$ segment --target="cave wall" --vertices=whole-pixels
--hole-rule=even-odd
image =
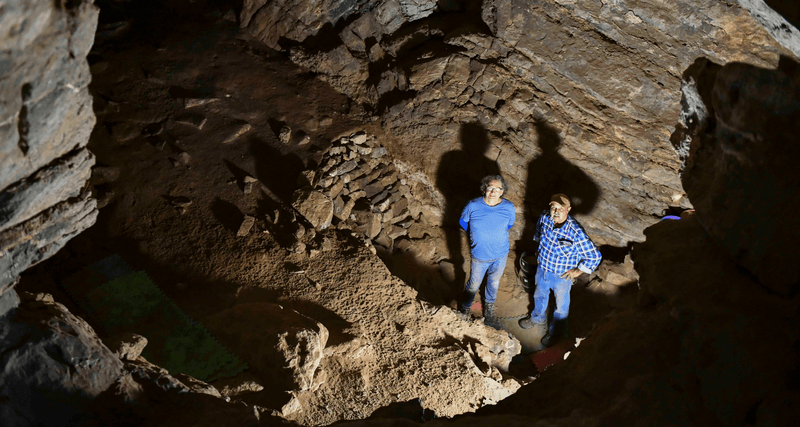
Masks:
[[[699,213],[699,221],[705,231],[716,240],[722,251],[757,277],[759,282],[781,295],[794,295],[800,287],[800,268],[796,261],[800,255],[796,243],[800,236],[800,222],[796,213],[800,208],[800,172],[794,164],[800,153],[796,137],[800,131],[800,63],[783,56],[777,69],[767,69],[739,63],[721,65],[705,60],[698,60],[684,75],[683,120],[673,139],[683,141],[688,147],[688,157],[682,175],[684,186]]]
[[[792,43],[782,45],[744,8],[735,2],[712,0],[662,3],[569,1],[565,0],[456,2],[389,0],[375,3],[314,1],[245,2],[239,17],[241,25],[268,45],[288,51],[294,61],[314,71],[369,112],[379,115],[383,128],[395,138],[389,149],[428,176],[442,194],[441,205],[455,205],[462,201],[450,188],[474,188],[479,174],[462,171],[488,162],[487,171],[497,167],[507,177],[510,187],[505,196],[524,210],[525,220],[512,230],[512,240],[528,239],[531,220],[542,210],[552,192],[565,191],[573,197],[573,212],[597,243],[621,246],[643,239],[642,230],[656,221],[667,207],[691,208],[679,178],[681,159],[669,141],[680,110],[682,72],[701,56],[722,63],[735,61],[775,68],[780,54],[792,56]],[[787,39],[791,39],[793,27],[788,27]],[[453,221],[446,211],[443,222]]]
[[[0,6],[0,165],[0,296],[5,301],[16,301],[15,297],[6,295],[22,271],[52,255],[72,237],[93,224],[97,215],[96,202],[83,190],[95,158],[85,147],[95,123],[91,97],[87,88],[91,77],[86,57],[92,45],[99,12],[92,1],[4,0]],[[1,304],[8,309],[15,304]]]

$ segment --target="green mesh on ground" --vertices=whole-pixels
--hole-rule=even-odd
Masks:
[[[64,284],[73,297],[101,328],[111,335],[128,332],[140,334],[149,340],[141,356],[166,369],[171,373],[183,373],[204,381],[210,381],[235,375],[245,369],[247,365],[229,352],[201,325],[193,321],[184,313],[156,286],[145,272],[141,271],[123,274],[101,285],[86,286],[86,271],[98,271],[95,265],[85,269],[81,280],[68,280]]]

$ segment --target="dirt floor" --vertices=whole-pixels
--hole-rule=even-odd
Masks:
[[[330,335],[313,385],[307,389],[284,390],[270,387],[269,378],[248,376],[266,390],[236,397],[305,425],[325,425],[341,419],[363,418],[391,403],[419,399],[419,404],[439,416],[454,416],[498,401],[515,392],[547,364],[560,360],[571,347],[569,342],[540,356],[518,358],[505,373],[488,361],[513,356],[516,341],[504,332],[485,327],[481,321],[463,322],[450,309],[421,299],[418,292],[395,277],[413,274],[413,264],[397,262],[397,275],[346,230],[313,231],[306,223],[299,239],[308,248],[298,253],[290,249],[303,218],[296,218],[290,205],[297,177],[303,169],[316,167],[322,153],[336,137],[362,129],[380,136],[380,130],[358,106],[278,53],[248,39],[221,13],[202,14],[167,26],[168,13],[146,26],[137,18],[122,22],[112,11],[102,15],[96,44],[89,58],[93,75],[92,90],[97,123],[88,146],[98,159],[92,187],[102,208],[96,225],[75,238],[56,256],[25,274],[18,290],[49,293],[80,317],[84,312],[58,287],[58,282],[84,266],[118,253],[136,270],[144,270],[186,314],[206,325],[214,315],[244,303],[276,303],[323,323]],[[499,317],[523,316],[530,308],[529,296],[515,282],[516,255],[511,254],[496,303]],[[611,310],[579,285],[573,292],[572,336],[588,333],[594,323]],[[310,137],[307,143],[280,140],[283,125]],[[255,217],[254,225],[244,237],[236,234],[245,216]],[[251,191],[245,192],[247,176],[258,179]],[[480,303],[475,303],[473,315],[480,317]]]

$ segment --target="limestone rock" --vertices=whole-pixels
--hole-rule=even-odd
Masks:
[[[102,343],[93,330],[87,323],[68,312],[63,305],[53,302],[51,298],[35,298],[32,294],[23,293],[22,303],[9,317],[0,322],[0,334],[4,337],[0,344],[0,394],[7,397],[0,403],[0,417],[6,425],[28,425],[31,419],[44,425],[58,425],[78,414],[95,398],[110,387],[122,372],[122,362]]]
[[[252,130],[252,126],[248,123],[234,123],[229,126],[228,129],[224,130],[225,134],[223,137],[221,142],[224,144],[228,144],[234,142],[243,135]]]
[[[293,197],[292,206],[317,229],[326,229],[331,223],[333,215],[333,203],[330,198],[319,192],[309,188],[302,188],[295,191]]]
[[[209,104],[220,100],[217,98],[186,98],[184,102],[185,102],[185,108],[193,108]]]
[[[475,158],[487,157],[508,177],[510,188],[504,195],[523,209],[518,219],[526,241],[550,194],[566,191],[573,199],[573,213],[596,243],[621,247],[643,239],[642,230],[653,223],[664,207],[692,208],[679,179],[680,159],[667,141],[680,107],[680,75],[699,55],[720,63],[735,61],[774,67],[780,55],[795,57],[799,32],[773,16],[761,2],[742,1],[732,4],[715,0],[650,3],[629,7],[610,7],[599,1],[538,1],[533,8],[528,0],[482,1],[479,9],[449,10],[447,2],[385,0],[364,11],[355,2],[337,9],[336,15],[379,25],[348,25],[341,34],[342,43],[320,53],[317,45],[304,46],[296,25],[274,26],[285,19],[270,13],[264,21],[256,14],[245,25],[263,40],[277,40],[282,36],[300,42],[291,49],[292,60],[310,69],[357,102],[370,104],[380,112],[383,128],[401,143],[389,149],[398,159],[418,164],[420,171],[431,178],[442,171],[442,151],[475,150]],[[460,50],[441,55],[419,56],[416,52],[435,51],[441,41]],[[294,0],[271,2],[270,10],[294,7],[305,10],[318,1],[296,6]],[[386,67],[385,57],[409,67]],[[310,26],[300,26],[304,35],[316,31]],[[480,126],[464,138],[471,122]],[[374,39],[376,43],[370,48],[361,44]],[[427,14],[438,9],[436,20]],[[476,21],[463,20],[462,12]],[[388,99],[377,94],[397,94]],[[456,194],[444,194],[445,198],[460,197]],[[738,28],[736,35],[725,28]],[[381,72],[371,76],[369,69]]]
[[[214,382],[214,386],[218,389],[222,396],[233,397],[251,393],[255,393],[263,390],[264,386],[260,384],[261,380],[250,372],[244,372],[234,376],[236,377],[222,379]]]
[[[94,156],[87,150],[80,150],[74,154],[58,160],[52,164],[42,169],[27,179],[0,191],[0,230],[15,226],[47,208],[71,197],[77,196],[91,174],[91,168],[94,163]]]
[[[3,255],[0,259],[0,295],[15,282],[17,275],[29,267],[51,256],[79,232],[93,225],[97,215],[96,200],[89,198],[89,192],[85,192],[75,198],[64,201],[44,210],[30,219],[20,224],[0,231],[0,251]]]
[[[284,125],[280,130],[278,136],[280,141],[284,144],[289,144],[292,138],[292,130],[288,125]]]
[[[315,372],[319,366],[328,337],[328,330],[321,324],[293,310],[286,309],[276,304],[262,303],[249,303],[237,305],[209,318],[208,328],[222,341],[247,362],[251,368],[263,376],[275,378],[277,387],[281,387],[285,390],[306,390],[312,386]]]
[[[248,175],[243,178],[243,193],[245,194],[249,194],[251,193],[253,188],[258,181],[257,179],[251,176]]]
[[[242,237],[247,236],[255,223],[255,217],[246,214],[237,232],[237,236]]]
[[[140,335],[132,333],[128,333],[115,338],[110,342],[109,347],[118,358],[129,361],[138,359],[148,342],[146,338]]]

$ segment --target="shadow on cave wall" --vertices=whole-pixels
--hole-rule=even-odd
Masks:
[[[524,215],[525,226],[521,238],[517,243],[517,250],[522,251],[535,249],[532,241],[539,215],[548,208],[549,201],[553,194],[564,193],[569,197],[572,205],[570,216],[591,214],[596,205],[600,194],[600,188],[584,171],[571,163],[557,152],[562,142],[557,130],[541,119],[534,121],[534,127],[537,134],[537,141],[542,153],[529,163],[524,202]]]
[[[794,59],[782,56],[776,69],[766,69],[743,63],[731,63],[721,66],[703,58],[698,59],[683,73],[681,122],[670,139],[686,162],[680,178],[685,190],[697,212],[699,221],[703,228],[729,257],[755,275],[761,283],[771,290],[784,295],[795,295],[800,289],[800,269],[795,261],[800,255],[796,243],[800,238],[800,222],[796,214],[800,207],[800,172],[796,166],[800,151],[796,136],[800,131],[800,103],[797,96],[800,85],[800,65]]]
[[[455,267],[455,279],[452,289],[454,293],[461,291],[465,282],[466,273],[463,268],[464,260],[462,244],[462,230],[459,224],[461,212],[469,200],[481,196],[480,187],[481,179],[485,176],[500,173],[500,168],[497,162],[486,157],[490,144],[488,132],[482,124],[476,122],[461,124],[459,139],[462,149],[446,152],[440,161],[436,179],[436,186],[445,198],[445,206],[443,214],[442,227],[446,237],[449,258]]]

